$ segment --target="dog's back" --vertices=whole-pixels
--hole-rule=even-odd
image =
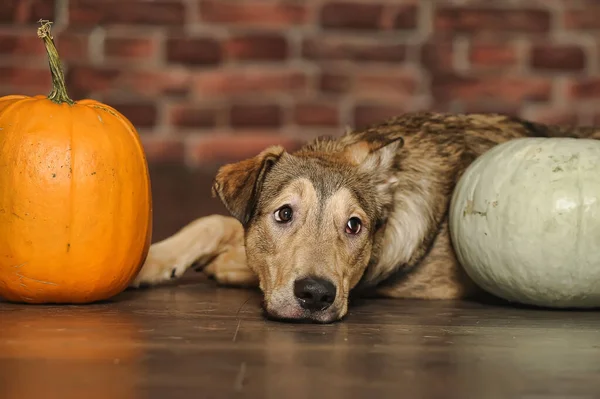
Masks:
[[[353,140],[380,135],[393,135],[401,131],[406,142],[398,154],[397,162],[394,167],[398,183],[387,220],[385,232],[379,243],[379,258],[369,266],[363,277],[361,287],[377,286],[380,293],[395,297],[428,298],[454,298],[481,293],[460,268],[454,254],[449,237],[447,214],[453,190],[459,178],[471,162],[495,145],[520,137],[564,137],[600,139],[600,130],[592,127],[572,127],[554,126],[531,122],[519,118],[493,114],[477,114],[461,115],[424,112],[397,117],[357,133]]]

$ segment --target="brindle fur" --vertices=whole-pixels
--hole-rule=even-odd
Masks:
[[[496,114],[478,114],[458,115],[423,112],[399,116],[362,130],[350,131],[340,137],[317,139],[290,155],[280,147],[270,147],[254,158],[223,166],[216,176],[213,190],[244,229],[246,259],[234,261],[237,271],[246,261],[253,273],[239,274],[243,278],[228,280],[240,284],[250,284],[250,276],[256,275],[265,297],[265,309],[274,317],[329,322],[343,317],[347,311],[348,294],[351,290],[374,289],[378,294],[397,298],[447,299],[468,297],[480,293],[460,267],[453,251],[448,229],[448,208],[453,189],[465,169],[479,156],[497,144],[521,137],[571,137],[600,138],[600,129],[551,126]],[[339,295],[330,311],[311,314],[293,307],[292,280],[309,276],[323,276],[335,281]],[[289,231],[273,227],[272,213],[287,198],[300,198],[300,209],[306,208],[303,224]],[[351,241],[341,233],[350,209],[362,216],[367,232]]]

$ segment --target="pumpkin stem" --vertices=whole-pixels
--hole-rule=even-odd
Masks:
[[[72,105],[76,103],[68,96],[65,82],[65,78],[58,52],[50,32],[52,23],[47,20],[40,20],[41,25],[37,31],[38,37],[42,39],[44,42],[48,57],[52,80],[52,90],[48,97],[52,101],[58,104],[65,103]]]

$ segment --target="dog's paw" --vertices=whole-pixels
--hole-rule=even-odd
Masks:
[[[186,265],[182,264],[178,264],[172,253],[156,246],[152,246],[149,251],[147,258],[142,268],[134,280],[130,285],[131,288],[140,288],[152,286],[175,280],[185,273],[186,269]]]
[[[247,265],[246,260],[245,250],[243,246],[231,248],[220,255],[203,268],[203,272],[210,277],[215,279],[216,282],[222,285],[245,287],[253,287],[258,286],[258,278],[255,273],[250,270]]]

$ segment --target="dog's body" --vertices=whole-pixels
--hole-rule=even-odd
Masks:
[[[225,251],[209,265],[208,271],[222,282],[244,285],[259,284],[264,294],[267,313],[280,319],[308,319],[321,322],[329,322],[343,317],[347,311],[348,296],[351,290],[372,289],[388,297],[435,299],[463,298],[477,293],[478,289],[462,270],[455,257],[448,230],[448,209],[454,187],[464,170],[479,156],[497,144],[520,137],[575,137],[600,138],[600,131],[592,128],[564,128],[533,123],[500,115],[456,115],[429,113],[415,113],[401,116],[361,131],[352,131],[338,138],[315,140],[293,154],[288,154],[279,147],[270,147],[254,158],[222,167],[215,180],[214,191],[241,225],[232,223],[230,218],[223,218],[237,233],[223,245],[213,245],[212,252]],[[191,244],[204,238],[189,227],[171,239],[171,244],[151,249],[150,258],[134,284],[155,283],[176,277],[207,251]],[[168,253],[187,255],[186,261],[175,261]]]

